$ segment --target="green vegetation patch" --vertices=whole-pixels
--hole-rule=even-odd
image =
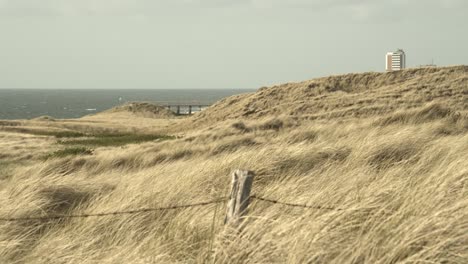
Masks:
[[[1,130],[44,136],[52,136],[61,140],[58,141],[59,144],[77,146],[91,146],[95,147],[104,146],[122,146],[128,144],[134,144],[157,140],[164,140],[173,139],[176,137],[165,135],[137,134],[100,132],[94,133],[88,133],[66,130],[57,131],[49,130],[41,130],[18,127],[2,127]]]
[[[80,132],[72,131],[65,131],[41,130],[33,129],[18,127],[3,127],[2,130],[10,132],[15,132],[29,134],[43,136],[52,136],[58,138],[71,138],[84,137],[87,135],[85,134]]]
[[[12,168],[12,164],[11,162],[3,161],[0,160],[0,180],[3,180],[9,178],[11,175]]]
[[[44,159],[59,158],[67,157],[70,156],[87,155],[91,155],[93,154],[92,150],[84,147],[70,147],[68,148],[62,149],[49,154],[44,157]]]
[[[49,132],[45,132],[43,135],[53,136],[57,138],[73,138],[84,137],[87,135],[82,133],[73,131],[53,131]]]
[[[98,134],[91,137],[85,138],[67,140],[59,141],[60,144],[67,145],[72,145],[93,146],[97,147],[102,146],[122,146],[128,144],[135,144],[140,143],[157,140],[165,140],[174,139],[174,136],[160,135],[136,134]]]

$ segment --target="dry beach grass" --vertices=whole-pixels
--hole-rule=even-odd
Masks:
[[[285,202],[330,207],[340,210],[318,210],[292,207],[252,200],[245,228],[238,234],[230,232],[223,225],[224,203],[198,207],[138,214],[43,221],[0,222],[0,263],[343,263],[466,263],[468,259],[468,166],[467,66],[459,67],[406,71],[392,84],[366,76],[369,95],[363,86],[344,81],[341,90],[349,90],[346,94],[336,90],[313,92],[307,97],[293,94],[303,92],[302,84],[265,88],[257,93],[232,97],[188,119],[152,119],[134,116],[133,123],[101,120],[93,123],[89,119],[75,120],[18,121],[16,125],[3,123],[0,136],[0,218],[109,212],[187,204],[208,201],[227,196],[230,180],[228,176],[233,169],[244,168],[257,172],[252,193],[259,196]],[[77,138],[58,138],[36,132],[53,129],[87,134],[78,138],[85,139],[103,131],[116,133],[171,134],[177,136],[115,146],[87,146],[92,152],[75,150],[71,155],[43,157],[70,146],[53,142]],[[407,85],[410,80],[425,82],[430,93],[441,95],[419,101],[417,88]],[[353,90],[366,98],[365,109],[379,109],[368,113],[347,103],[355,102]],[[304,109],[281,115],[283,108],[291,109],[295,99],[285,99],[287,95],[302,98]],[[393,105],[383,102],[388,94],[397,94],[406,88],[409,95],[397,99]],[[340,83],[345,75],[306,82]],[[325,115],[330,112],[350,113],[357,108],[356,114]],[[245,115],[250,107],[262,111]],[[447,83],[452,93],[443,92]],[[138,122],[147,125],[138,130]]]

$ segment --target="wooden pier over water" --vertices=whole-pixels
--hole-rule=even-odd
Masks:
[[[199,112],[208,107],[212,105],[207,104],[197,103],[185,103],[181,104],[175,103],[171,103],[169,104],[159,104],[162,106],[172,111],[178,115],[190,115],[196,112]]]

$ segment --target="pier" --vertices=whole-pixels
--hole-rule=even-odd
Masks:
[[[205,104],[196,103],[192,103],[190,104],[161,104],[161,105],[177,114],[178,115],[190,115],[196,112],[199,112],[206,108],[210,106],[211,105]]]

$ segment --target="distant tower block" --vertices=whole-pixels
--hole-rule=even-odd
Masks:
[[[404,51],[401,49],[396,50],[398,51],[392,52],[388,52],[386,56],[386,71],[389,72],[394,71],[398,71],[406,68],[406,55]]]

